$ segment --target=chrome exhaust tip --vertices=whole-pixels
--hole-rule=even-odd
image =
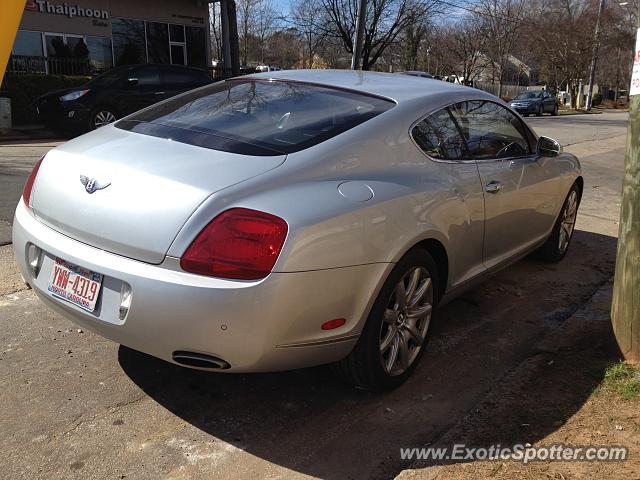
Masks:
[[[222,370],[230,368],[230,364],[227,362],[211,355],[200,353],[185,351],[174,351],[171,358],[177,363],[184,366],[194,368],[205,370]]]

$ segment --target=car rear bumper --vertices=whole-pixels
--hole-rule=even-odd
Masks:
[[[355,344],[376,294],[392,264],[374,264],[334,269],[287,273],[273,273],[261,281],[253,282],[217,279],[187,273],[180,270],[178,260],[169,257],[160,265],[152,265],[103,251],[72,239],[51,229],[37,220],[21,200],[16,210],[13,229],[13,244],[19,268],[23,276],[46,305],[78,324],[114,341],[173,363],[173,352],[184,351],[211,355],[227,362],[231,367],[226,371],[249,372],[287,370],[337,361],[347,355]],[[56,257],[104,275],[103,285],[95,311],[91,313],[63,300],[53,297],[47,290],[51,269]],[[127,316],[121,321],[118,317],[123,281],[131,286],[132,300]],[[28,264],[27,252],[31,244],[43,251],[40,269],[36,276]],[[346,318],[346,324],[334,330],[321,330],[322,323],[335,318]]]

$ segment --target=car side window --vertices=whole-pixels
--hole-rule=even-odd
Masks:
[[[449,107],[452,114],[458,124],[467,143],[470,158],[479,160],[488,159],[495,159],[524,156],[531,154],[531,146],[527,138],[525,128],[520,119],[506,108],[494,102],[483,100],[475,100],[457,103]]]
[[[135,76],[138,80],[137,85],[146,87],[149,86],[158,86],[160,83],[160,77],[158,67],[149,66],[147,67],[143,67],[135,71]]]
[[[411,133],[413,138],[418,145],[426,154],[435,159],[458,160],[466,157],[466,149],[464,141],[461,136],[458,127],[446,108],[431,115],[420,122],[413,128]]]
[[[165,67],[162,71],[163,83],[179,86],[192,84],[197,82],[195,75],[195,73],[190,71],[186,69],[182,69],[170,67]]]

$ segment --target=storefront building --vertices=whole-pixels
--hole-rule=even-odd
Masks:
[[[27,0],[21,23],[13,47],[8,70],[17,73],[68,74],[93,74],[102,72],[114,66],[143,63],[167,63],[205,67],[211,65],[208,28],[208,2],[204,0],[79,0],[70,3],[59,0]]]

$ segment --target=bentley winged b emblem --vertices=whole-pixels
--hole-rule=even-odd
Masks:
[[[90,194],[94,193],[95,191],[104,189],[108,187],[111,183],[110,182],[104,183],[100,183],[97,179],[88,177],[80,174],[80,179],[81,183],[85,186],[85,190]]]

